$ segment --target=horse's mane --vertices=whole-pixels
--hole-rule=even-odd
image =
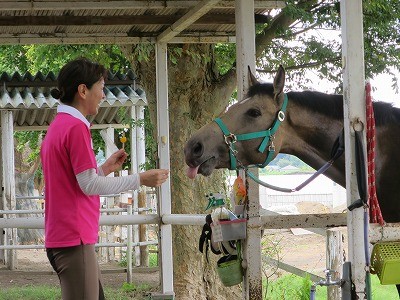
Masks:
[[[316,112],[328,117],[339,120],[343,119],[343,95],[337,94],[329,94],[313,91],[304,91],[302,92],[288,92],[287,94],[290,99],[289,101],[293,101],[312,112]],[[391,124],[400,124],[400,109],[394,107],[391,103],[375,101],[373,103],[376,126]],[[262,83],[251,86],[247,94],[249,98],[256,95],[268,95],[273,97],[273,84],[269,83]]]

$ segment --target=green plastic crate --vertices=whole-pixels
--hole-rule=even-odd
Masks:
[[[380,281],[382,285],[396,284],[400,284],[400,242],[379,242],[374,245],[371,257],[371,265],[373,269],[377,274]]]

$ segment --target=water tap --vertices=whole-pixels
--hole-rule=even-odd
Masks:
[[[326,278],[325,280],[320,280],[320,281],[316,283],[316,285],[325,286],[331,286],[336,285],[341,286],[342,284],[342,280],[340,279],[336,280],[332,280],[332,275],[334,272],[333,270],[327,269],[325,270],[324,270]]]

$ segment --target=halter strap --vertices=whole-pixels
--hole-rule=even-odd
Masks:
[[[263,164],[258,164],[255,166],[262,168],[269,164],[272,160],[274,158],[275,148],[273,141],[274,135],[285,118],[285,114],[288,102],[288,98],[287,94],[284,94],[284,100],[282,104],[281,109],[278,111],[277,116],[272,125],[269,129],[261,131],[236,135],[230,132],[227,127],[219,117],[214,120],[217,123],[224,135],[225,143],[229,146],[230,162],[230,170],[237,170],[237,163],[235,145],[234,145],[237,141],[241,141],[255,139],[264,137],[258,149],[259,153],[264,153],[268,145],[268,151],[266,159]]]

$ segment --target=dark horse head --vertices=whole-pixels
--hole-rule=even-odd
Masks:
[[[232,160],[236,160],[234,166],[263,165],[280,152],[295,155],[315,169],[319,168],[330,159],[333,144],[343,128],[343,95],[332,95],[309,91],[284,93],[285,73],[281,66],[276,75],[273,83],[260,83],[251,75],[251,84],[247,96],[239,102],[231,106],[219,119],[208,124],[199,129],[188,141],[184,148],[186,162],[189,167],[188,176],[193,179],[198,173],[206,176],[210,175],[214,169],[223,168],[232,168]],[[388,103],[376,102],[374,106],[376,127],[376,148],[375,169],[377,193],[383,216],[386,222],[393,222],[400,221],[400,202],[397,189],[400,185],[400,156],[397,151],[400,147],[400,110]],[[345,163],[343,154],[325,174],[340,185],[345,186]],[[249,133],[258,133],[250,139],[246,139]],[[276,120],[280,120],[276,129]],[[234,144],[234,153],[230,150]]]

